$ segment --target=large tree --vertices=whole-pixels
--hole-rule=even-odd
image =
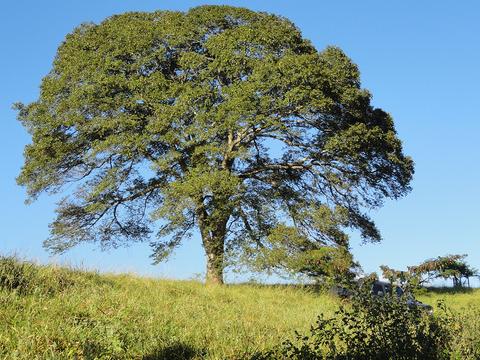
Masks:
[[[223,270],[229,259],[242,259],[261,268],[285,268],[300,272],[322,274],[322,264],[348,259],[348,228],[359,229],[364,241],[380,241],[380,233],[365,212],[381,205],[384,198],[397,198],[408,192],[413,170],[412,160],[404,155],[391,118],[385,111],[371,106],[371,93],[361,88],[358,68],[340,49],[332,46],[318,52],[292,23],[283,17],[227,6],[200,6],[183,13],[174,11],[136,12],[113,16],[98,24],[83,24],[76,28],[59,47],[51,70],[42,81],[39,99],[29,104],[17,104],[20,119],[32,136],[32,143],[25,147],[25,162],[17,182],[27,187],[30,201],[43,192],[54,193],[67,189],[67,197],[58,204],[56,220],[51,224],[51,236],[44,245],[53,252],[62,252],[82,242],[97,242],[103,247],[120,246],[132,241],[151,241],[155,261],[161,261],[195,229],[199,230],[207,257],[207,282],[223,282]]]

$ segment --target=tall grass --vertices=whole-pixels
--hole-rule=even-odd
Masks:
[[[11,258],[2,258],[0,264],[0,358],[15,359],[83,359],[183,359],[187,358],[239,359],[275,346],[296,329],[306,330],[320,312],[333,312],[337,306],[335,299],[327,295],[319,295],[310,290],[283,286],[237,285],[221,287],[206,287],[199,282],[158,280],[127,275],[99,275],[94,273],[19,262]]]
[[[422,301],[434,305],[444,303],[450,314],[452,335],[450,347],[451,347],[451,359],[461,360],[474,359],[480,359],[480,289],[460,289],[444,288],[438,289],[432,288],[428,292],[417,297]]]
[[[73,269],[36,265],[11,258],[0,258],[0,359],[230,359],[243,359],[279,346],[285,339],[294,339],[294,330],[305,334],[321,312],[330,317],[338,308],[339,300],[327,294],[320,294],[308,288],[285,286],[235,285],[220,287],[207,287],[199,282],[162,280],[128,275],[105,275]],[[465,333],[456,339],[459,350],[466,343],[471,344],[480,338],[480,322],[468,318],[474,314],[478,320],[480,305],[480,291],[474,291],[466,294],[450,294],[426,293],[420,299],[434,305],[438,299],[445,298],[446,303],[465,317]]]

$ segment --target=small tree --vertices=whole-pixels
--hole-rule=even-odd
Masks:
[[[385,279],[388,279],[389,282],[398,286],[403,289],[406,293],[410,293],[414,290],[418,288],[422,283],[420,276],[418,274],[407,271],[403,271],[392,269],[387,266],[383,265],[379,267],[382,271],[382,274]]]
[[[470,277],[479,276],[479,272],[466,263],[465,259],[467,255],[448,255],[426,260],[417,266],[412,266],[408,267],[407,277],[417,279],[418,284],[424,284],[438,278],[451,279],[454,287],[470,286],[469,281]],[[395,271],[389,273],[394,275]],[[388,275],[388,268],[385,267],[387,270]]]
[[[289,258],[301,254],[308,264],[293,268],[311,273],[314,262],[316,272],[337,253],[348,251],[348,238],[343,229],[347,227],[359,229],[365,241],[380,241],[379,231],[363,209],[381,206],[383,198],[397,198],[407,193],[413,172],[413,161],[404,155],[391,118],[386,112],[371,105],[369,92],[361,88],[359,70],[339,48],[331,47],[319,52],[291,22],[281,17],[228,6],[200,6],[185,13],[172,11],[136,12],[113,16],[98,24],[83,24],[69,34],[59,48],[50,73],[43,79],[39,99],[30,104],[17,104],[20,119],[32,136],[32,143],[25,147],[25,162],[17,183],[26,186],[31,201],[43,192],[54,193],[73,183],[79,185],[60,204],[45,246],[53,252],[62,252],[82,242],[97,242],[102,248],[119,246],[135,241],[151,241],[154,261],[161,261],[195,229],[199,230],[207,257],[207,282],[222,283],[226,260],[240,256],[252,263],[260,263],[268,250],[275,252],[279,246]],[[157,234],[157,241],[150,236],[154,230]],[[277,240],[287,236],[291,239],[285,242]]]

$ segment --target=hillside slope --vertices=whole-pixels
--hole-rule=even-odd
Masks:
[[[309,289],[289,286],[237,285],[219,287],[207,287],[198,282],[151,279],[130,275],[101,275],[97,273],[50,266],[41,266],[0,257],[0,359],[238,359],[242,359],[280,344],[285,339],[294,337],[294,330],[305,333],[320,313],[331,314],[338,308],[338,299],[325,294],[318,294]],[[441,294],[429,292],[421,296],[421,300],[433,305],[443,297],[449,307],[459,309],[465,306],[480,308],[480,291],[476,290],[465,294]],[[472,325],[480,335],[480,320],[475,320]]]
[[[319,295],[304,289],[281,286],[236,285],[221,287],[206,287],[199,282],[162,280],[137,277],[132,275],[105,275],[51,266],[41,266],[19,262],[10,258],[0,260],[0,358],[31,359],[36,358],[55,359],[78,358],[172,359],[197,358],[241,358],[279,343],[296,330],[305,331],[320,312],[332,312],[336,307],[336,300],[326,295]]]

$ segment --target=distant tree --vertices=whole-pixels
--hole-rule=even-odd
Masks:
[[[434,259],[429,259],[417,266],[413,266],[409,267],[409,271],[413,274],[415,274],[421,277],[423,282],[428,282],[434,279],[440,278],[447,279],[451,279],[454,287],[460,287],[466,285],[470,285],[469,281],[470,277],[479,276],[479,272],[466,263],[465,259],[468,255],[448,255],[444,256],[440,256]]]
[[[418,274],[411,272],[407,270],[407,271],[396,270],[384,265],[380,266],[380,268],[382,271],[383,278],[387,279],[390,283],[398,286],[408,293],[418,288],[422,283],[422,279]]]
[[[51,224],[51,236],[44,245],[53,252],[62,252],[82,242],[96,242],[103,248],[121,246],[133,241],[151,241],[154,261],[161,261],[197,228],[200,232],[207,257],[207,282],[222,283],[224,266],[232,259],[243,259],[259,267],[291,267],[295,270],[317,273],[334,258],[348,259],[349,240],[344,228],[359,229],[364,241],[380,241],[380,233],[364,210],[381,206],[383,198],[397,198],[407,193],[413,172],[413,161],[404,155],[391,118],[386,112],[371,105],[369,92],[361,88],[359,70],[340,49],[331,46],[319,53],[291,22],[281,17],[228,6],[200,6],[183,13],[174,11],[136,12],[113,16],[98,24],[83,24],[69,34],[59,48],[50,72],[42,81],[39,99],[29,104],[16,104],[20,120],[32,136],[32,143],[25,147],[25,162],[17,181],[28,188],[29,199],[33,200],[42,192],[55,193],[65,188],[70,194],[58,204],[56,220]],[[268,251],[281,253],[276,264]]]

